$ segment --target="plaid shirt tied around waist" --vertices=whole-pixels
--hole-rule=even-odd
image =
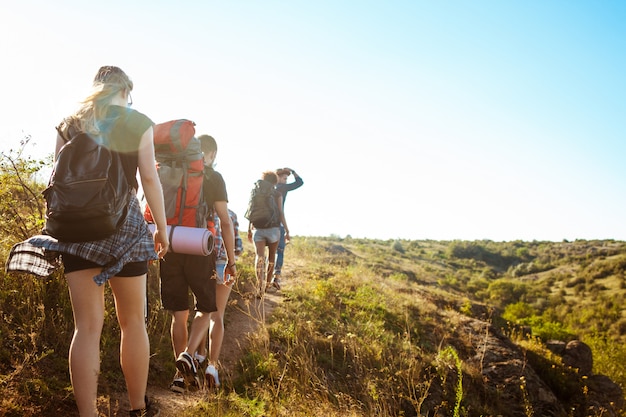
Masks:
[[[92,279],[100,286],[121,271],[124,265],[131,262],[140,262],[158,259],[152,235],[141,213],[138,199],[133,197],[130,202],[128,215],[124,223],[111,237],[101,240],[75,243],[69,242],[60,242],[51,236],[43,235],[37,235],[16,244],[11,249],[6,265],[6,272],[16,271],[24,272],[43,277],[50,276],[61,264],[59,257],[63,252],[80,257],[102,266],[103,270]]]

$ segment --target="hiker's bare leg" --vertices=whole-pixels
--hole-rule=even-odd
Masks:
[[[265,249],[266,244],[263,240],[259,242],[255,242],[255,247],[256,259],[255,257],[256,272],[257,284],[262,294],[265,290],[266,274]]]
[[[209,347],[209,362],[214,365],[216,365],[219,358],[223,341],[224,331],[224,314],[231,290],[231,285],[218,284],[216,287],[216,295],[217,311],[210,314]]]
[[[267,284],[271,283],[273,276],[277,250],[279,241],[278,243],[278,241],[274,243],[270,243],[268,246],[269,252],[268,256],[267,275]]]
[[[187,345],[188,335],[188,323],[189,310],[178,311],[172,312],[172,320],[170,330],[174,355],[175,360],[184,351]]]
[[[148,376],[150,352],[149,341],[145,321],[146,285],[146,274],[140,276],[130,277],[113,277],[109,281],[113,293],[118,321],[121,330],[120,351],[120,362],[126,383],[130,405],[130,409],[139,409],[145,407],[145,398]]]
[[[69,363],[70,375],[77,407],[81,416],[98,416],[96,405],[98,378],[100,367],[100,340],[104,319],[104,285],[98,286],[92,279],[102,270],[98,268],[69,272],[66,276],[73,310],[75,329],[69,352]]]
[[[189,337],[187,344],[187,352],[193,355],[197,350],[205,338],[207,333],[208,333],[210,321],[210,313],[206,312],[196,311],[194,318],[192,322]]]
[[[207,335],[206,334],[198,347],[197,352],[198,356],[199,355],[206,358],[208,355],[208,348],[209,350],[208,343],[208,339],[209,341],[208,334]],[[211,330],[209,328],[209,334]]]

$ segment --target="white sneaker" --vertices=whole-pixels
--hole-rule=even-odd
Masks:
[[[220,384],[219,378],[218,376],[218,372],[214,365],[210,364],[206,367],[205,374],[205,378],[206,384],[208,389],[215,388],[219,388]]]

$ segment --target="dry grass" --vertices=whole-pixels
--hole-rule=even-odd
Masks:
[[[507,310],[511,321],[532,326],[533,340],[516,339],[545,378],[559,387],[561,379],[570,377],[542,347],[542,339],[559,331],[586,340],[594,352],[594,370],[626,386],[626,322],[624,318],[626,243],[610,241],[542,242],[487,242],[386,241],[357,239],[295,237],[286,252],[286,287],[261,303],[253,297],[253,252],[250,246],[240,262],[240,281],[226,313],[243,317],[259,329],[240,342],[244,348],[225,375],[221,392],[198,396],[197,401],[177,415],[209,416],[471,416],[512,415],[515,406],[528,416],[537,411],[529,382],[519,379],[519,404],[510,404],[484,387],[480,357],[482,345],[486,347],[490,331],[468,332],[468,322],[482,320],[481,328],[507,328],[500,315]],[[73,326],[71,308],[63,279],[58,274],[47,280],[35,280],[29,276],[0,274],[0,416],[75,415],[67,367],[67,352]],[[40,222],[39,211],[30,199],[37,194],[25,190],[5,166],[0,164],[2,179],[0,214],[4,220],[18,209],[23,220],[14,224],[2,221],[0,255],[4,261],[12,244],[36,231]],[[150,383],[166,388],[174,371],[169,335],[169,317],[160,309],[157,274],[151,273],[149,293],[150,301],[149,330],[153,352],[150,374]],[[102,349],[101,400],[110,405],[124,383],[118,364],[119,333],[109,295]],[[515,316],[519,311],[532,311],[527,317]],[[562,399],[564,406],[576,404],[575,400]],[[578,393],[578,385],[564,394]],[[571,417],[587,414],[577,409]],[[102,415],[114,415],[112,406]]]

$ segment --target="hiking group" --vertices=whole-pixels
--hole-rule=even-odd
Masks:
[[[46,203],[45,224],[42,233],[14,245],[7,260],[6,270],[26,272],[40,276],[49,276],[62,264],[67,282],[74,316],[74,332],[69,352],[70,377],[79,414],[83,416],[98,416],[96,403],[100,368],[100,340],[105,314],[104,284],[108,282],[112,290],[120,331],[120,362],[127,388],[131,416],[159,416],[159,408],[146,394],[150,353],[149,339],[146,327],[146,287],[149,262],[158,261],[162,306],[171,316],[170,332],[176,370],[169,389],[178,393],[205,387],[216,389],[220,386],[218,372],[220,352],[224,338],[224,315],[232,287],[237,278],[236,260],[243,250],[236,214],[228,206],[228,196],[224,179],[214,168],[218,147],[214,138],[205,134],[196,136],[195,124],[191,120],[179,119],[157,124],[145,115],[131,108],[133,83],[120,67],[102,66],[93,80],[93,90],[75,113],[64,119],[58,126],[53,171],[44,194]],[[257,297],[261,298],[268,288],[280,289],[284,248],[290,237],[284,213],[284,203],[287,192],[300,187],[304,182],[291,168],[264,172],[252,190],[245,216],[249,220],[248,239],[254,243]],[[188,329],[190,290],[194,298],[193,317]],[[137,193],[139,185],[138,178],[146,201],[143,208]],[[287,185],[287,178],[293,174],[296,181]]]

